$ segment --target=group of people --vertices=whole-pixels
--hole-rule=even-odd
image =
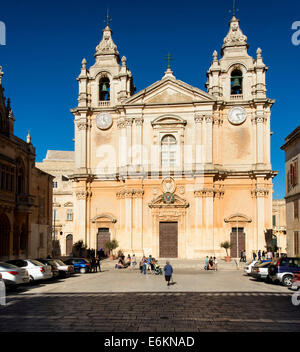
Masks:
[[[218,261],[216,257],[212,257],[212,255],[209,259],[208,255],[205,259],[205,265],[204,269],[207,270],[212,270],[217,271]]]
[[[96,257],[92,257],[90,262],[91,264],[91,272],[98,272],[98,268],[100,273],[101,271],[100,257],[94,258]]]
[[[272,251],[270,250],[267,252],[259,250],[257,253],[257,255],[255,251],[253,251],[253,260],[256,260],[257,257],[257,260],[261,261],[262,260],[272,260],[274,256],[273,255]]]
[[[120,256],[118,262],[115,267],[115,268],[120,269],[130,267],[132,267],[134,270],[137,264],[136,257],[134,253],[132,257],[131,257],[129,253],[125,262],[125,256],[123,255]]]

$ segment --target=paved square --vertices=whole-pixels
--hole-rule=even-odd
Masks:
[[[211,272],[196,269],[178,268],[174,274],[174,284],[167,287],[163,276],[140,274],[138,270],[115,270],[109,261],[103,268],[104,272],[76,276],[54,282],[19,289],[8,293],[7,307],[0,307],[0,331],[21,331],[32,332],[43,331],[149,331],[153,332],[194,331],[300,331],[300,306],[293,305],[291,301],[292,292],[283,286],[254,281],[239,270]]]

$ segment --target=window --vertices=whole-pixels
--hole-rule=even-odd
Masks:
[[[73,210],[72,209],[68,209],[67,212],[67,219],[68,221],[72,221],[73,219]]]
[[[299,217],[299,202],[300,201],[296,200],[294,202],[294,219],[298,219]]]
[[[0,164],[0,188],[1,190],[9,192],[13,192],[14,188],[14,177],[15,173],[14,168],[12,168],[6,165]]]
[[[290,168],[288,174],[288,181],[287,179],[288,185],[288,191],[289,191],[298,184],[298,160],[295,160],[290,164]]]
[[[273,215],[273,225],[275,228],[276,224],[276,215]]]
[[[242,88],[243,83],[243,79],[242,72],[238,69],[234,69],[231,74],[231,94],[234,95],[238,95],[242,94],[243,90],[243,86]]]
[[[102,77],[99,83],[99,97],[100,101],[110,101],[110,82],[108,77]]]
[[[56,181],[54,182],[53,183],[53,188],[58,188],[58,182]]]
[[[25,193],[25,167],[23,162],[20,158],[17,162],[17,193],[20,194]]]
[[[39,237],[40,246],[38,247],[43,248],[44,247],[43,238],[43,233],[40,233],[40,239]]]
[[[167,136],[164,136],[161,142],[161,162],[162,168],[170,167],[174,167],[176,163],[176,152],[177,144],[176,139],[174,136],[170,135],[165,135]]]
[[[294,234],[294,255],[296,256],[300,255],[299,240],[299,231],[295,231]]]

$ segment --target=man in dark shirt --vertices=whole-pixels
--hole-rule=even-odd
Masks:
[[[172,266],[171,266],[169,261],[167,261],[165,266],[164,269],[165,275],[165,279],[167,282],[167,286],[171,285],[170,284],[170,280],[172,276],[173,270]]]

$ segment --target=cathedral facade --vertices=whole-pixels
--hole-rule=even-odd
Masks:
[[[100,250],[108,239],[116,239],[124,253],[144,254],[162,258],[200,258],[208,255],[225,256],[225,251],[220,244],[225,241],[231,241],[230,255],[237,258],[245,248],[249,258],[253,250],[264,250],[266,245],[265,234],[272,226],[272,203],[273,177],[277,174],[272,170],[270,158],[270,123],[273,100],[267,98],[265,77],[267,69],[262,58],[262,51],[259,47],[255,58],[249,56],[247,38],[241,31],[238,20],[233,16],[219,56],[216,50],[213,54],[211,65],[207,72],[206,92],[177,79],[169,66],[161,80],[136,93],[132,74],[127,65],[126,57],[121,58],[112,37],[112,31],[108,25],[103,31],[103,36],[96,49],[94,65],[88,68],[84,58],[78,79],[79,87],[78,106],[71,110],[74,116],[75,138],[75,168],[70,178],[73,182],[74,206],[73,241],[82,239],[89,248]]]

